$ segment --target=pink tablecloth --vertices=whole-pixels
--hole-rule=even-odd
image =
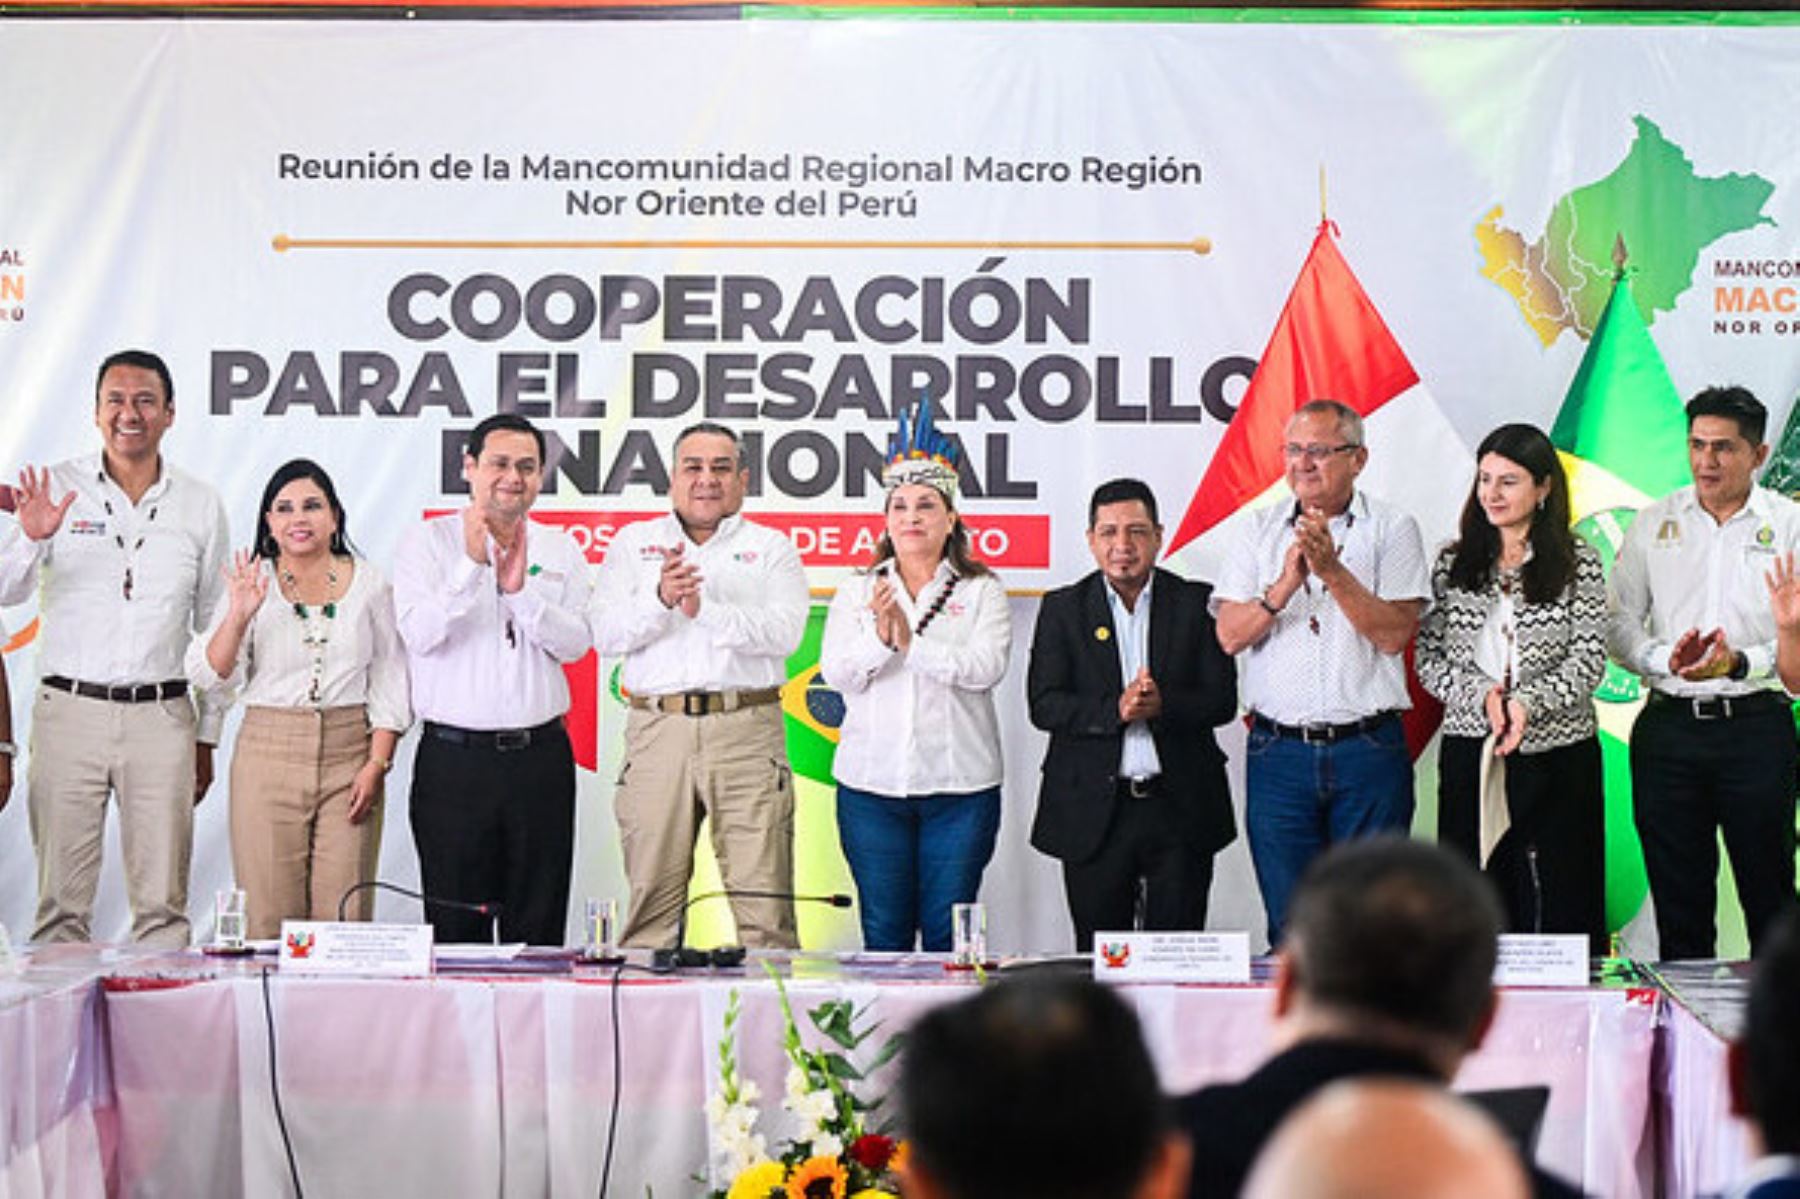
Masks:
[[[362,1193],[376,1174],[384,1196],[597,1194],[614,1088],[612,992],[603,979],[439,979],[411,981],[275,979],[269,991],[278,1047],[281,1100],[305,1190],[314,1195]],[[288,1168],[274,1116],[261,980],[241,976],[145,991],[111,990],[106,1001],[119,1127],[118,1174],[123,1193],[153,1195],[289,1194]],[[1651,1087],[1658,1004],[1655,991],[1508,991],[1493,1032],[1456,1082],[1470,1089],[1546,1082],[1553,1092],[1540,1155],[1545,1165],[1599,1195],[1652,1195]],[[743,995],[739,1033],[744,1070],[763,1090],[765,1128],[779,1136],[784,1068],[774,987],[759,975],[737,980],[626,981],[618,993],[620,1102],[610,1193],[620,1196],[691,1194],[708,1163],[704,1105],[713,1077],[725,1006],[734,987]],[[1268,1054],[1271,992],[1261,987],[1132,987],[1166,1085],[1175,1090],[1240,1076]],[[903,1027],[925,1008],[964,993],[959,983],[830,978],[789,984],[797,1009],[841,995],[865,1004],[891,1028]]]

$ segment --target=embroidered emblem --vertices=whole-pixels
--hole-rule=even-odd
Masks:
[[[1094,631],[1094,636],[1097,641],[1104,642],[1108,641],[1111,636],[1111,632],[1109,628],[1105,626],[1097,626]]]

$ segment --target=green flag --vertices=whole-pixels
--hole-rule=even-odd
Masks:
[[[1624,269],[1616,275],[1613,290],[1568,391],[1551,432],[1551,441],[1570,458],[1573,510],[1577,517],[1620,505],[1636,508],[1690,481],[1686,455],[1686,420],[1683,404],[1634,301]],[[1604,494],[1596,469],[1636,493],[1634,497]],[[1584,492],[1594,493],[1591,502],[1583,504]]]
[[[1642,506],[1689,481],[1684,406],[1632,296],[1624,268],[1616,273],[1612,292],[1555,421],[1550,438],[1564,456],[1577,532],[1598,549],[1609,572],[1628,525]],[[1632,814],[1628,744],[1631,725],[1641,705],[1641,689],[1638,678],[1610,663],[1596,695],[1604,766],[1607,918],[1609,928],[1619,929],[1638,913],[1648,892],[1647,879]]]

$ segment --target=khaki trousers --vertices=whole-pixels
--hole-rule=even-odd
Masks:
[[[28,794],[29,817],[38,864],[39,898],[32,940],[43,942],[91,940],[91,914],[100,871],[106,807],[109,797],[116,798],[133,941],[165,948],[188,945],[187,897],[194,803],[196,714],[188,696],[135,704],[87,698],[39,685],[33,709]]]
[[[703,716],[634,709],[628,715],[625,757],[614,799],[631,899],[621,939],[624,945],[655,948],[675,945],[692,873],[693,852],[702,819],[710,817],[711,838],[724,889],[789,893],[793,887],[793,787],[785,750],[783,717],[779,705],[769,704]],[[791,900],[735,898],[729,900],[741,944],[753,948],[793,948],[799,945]]]
[[[239,886],[246,892],[248,936],[257,940],[278,937],[283,919],[336,920],[340,902],[351,886],[375,877],[382,821],[379,803],[360,824],[352,824],[348,816],[352,783],[369,756],[370,730],[363,706],[322,709],[248,707],[233,753],[230,774],[230,833],[234,871]],[[368,920],[372,914],[373,892],[365,889],[351,898],[345,913],[350,920]]]

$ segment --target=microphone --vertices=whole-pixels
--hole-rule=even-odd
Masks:
[[[785,900],[796,903],[820,903],[834,908],[847,909],[853,906],[854,899],[846,893],[806,894],[784,891],[727,888],[704,893],[692,897],[683,904],[678,921],[675,946],[653,950],[652,969],[671,970],[682,968],[731,967],[742,964],[746,952],[743,946],[722,946],[709,951],[685,947],[685,927],[689,910],[696,904],[713,899],[755,898]]]
[[[435,907],[464,911],[487,917],[491,921],[493,944],[500,944],[499,920],[504,908],[499,901],[472,902],[432,896],[381,880],[366,880],[353,885],[345,891],[338,904],[337,917],[340,922],[345,921],[348,901],[361,891],[373,889],[387,890],[418,901],[426,908]]]

